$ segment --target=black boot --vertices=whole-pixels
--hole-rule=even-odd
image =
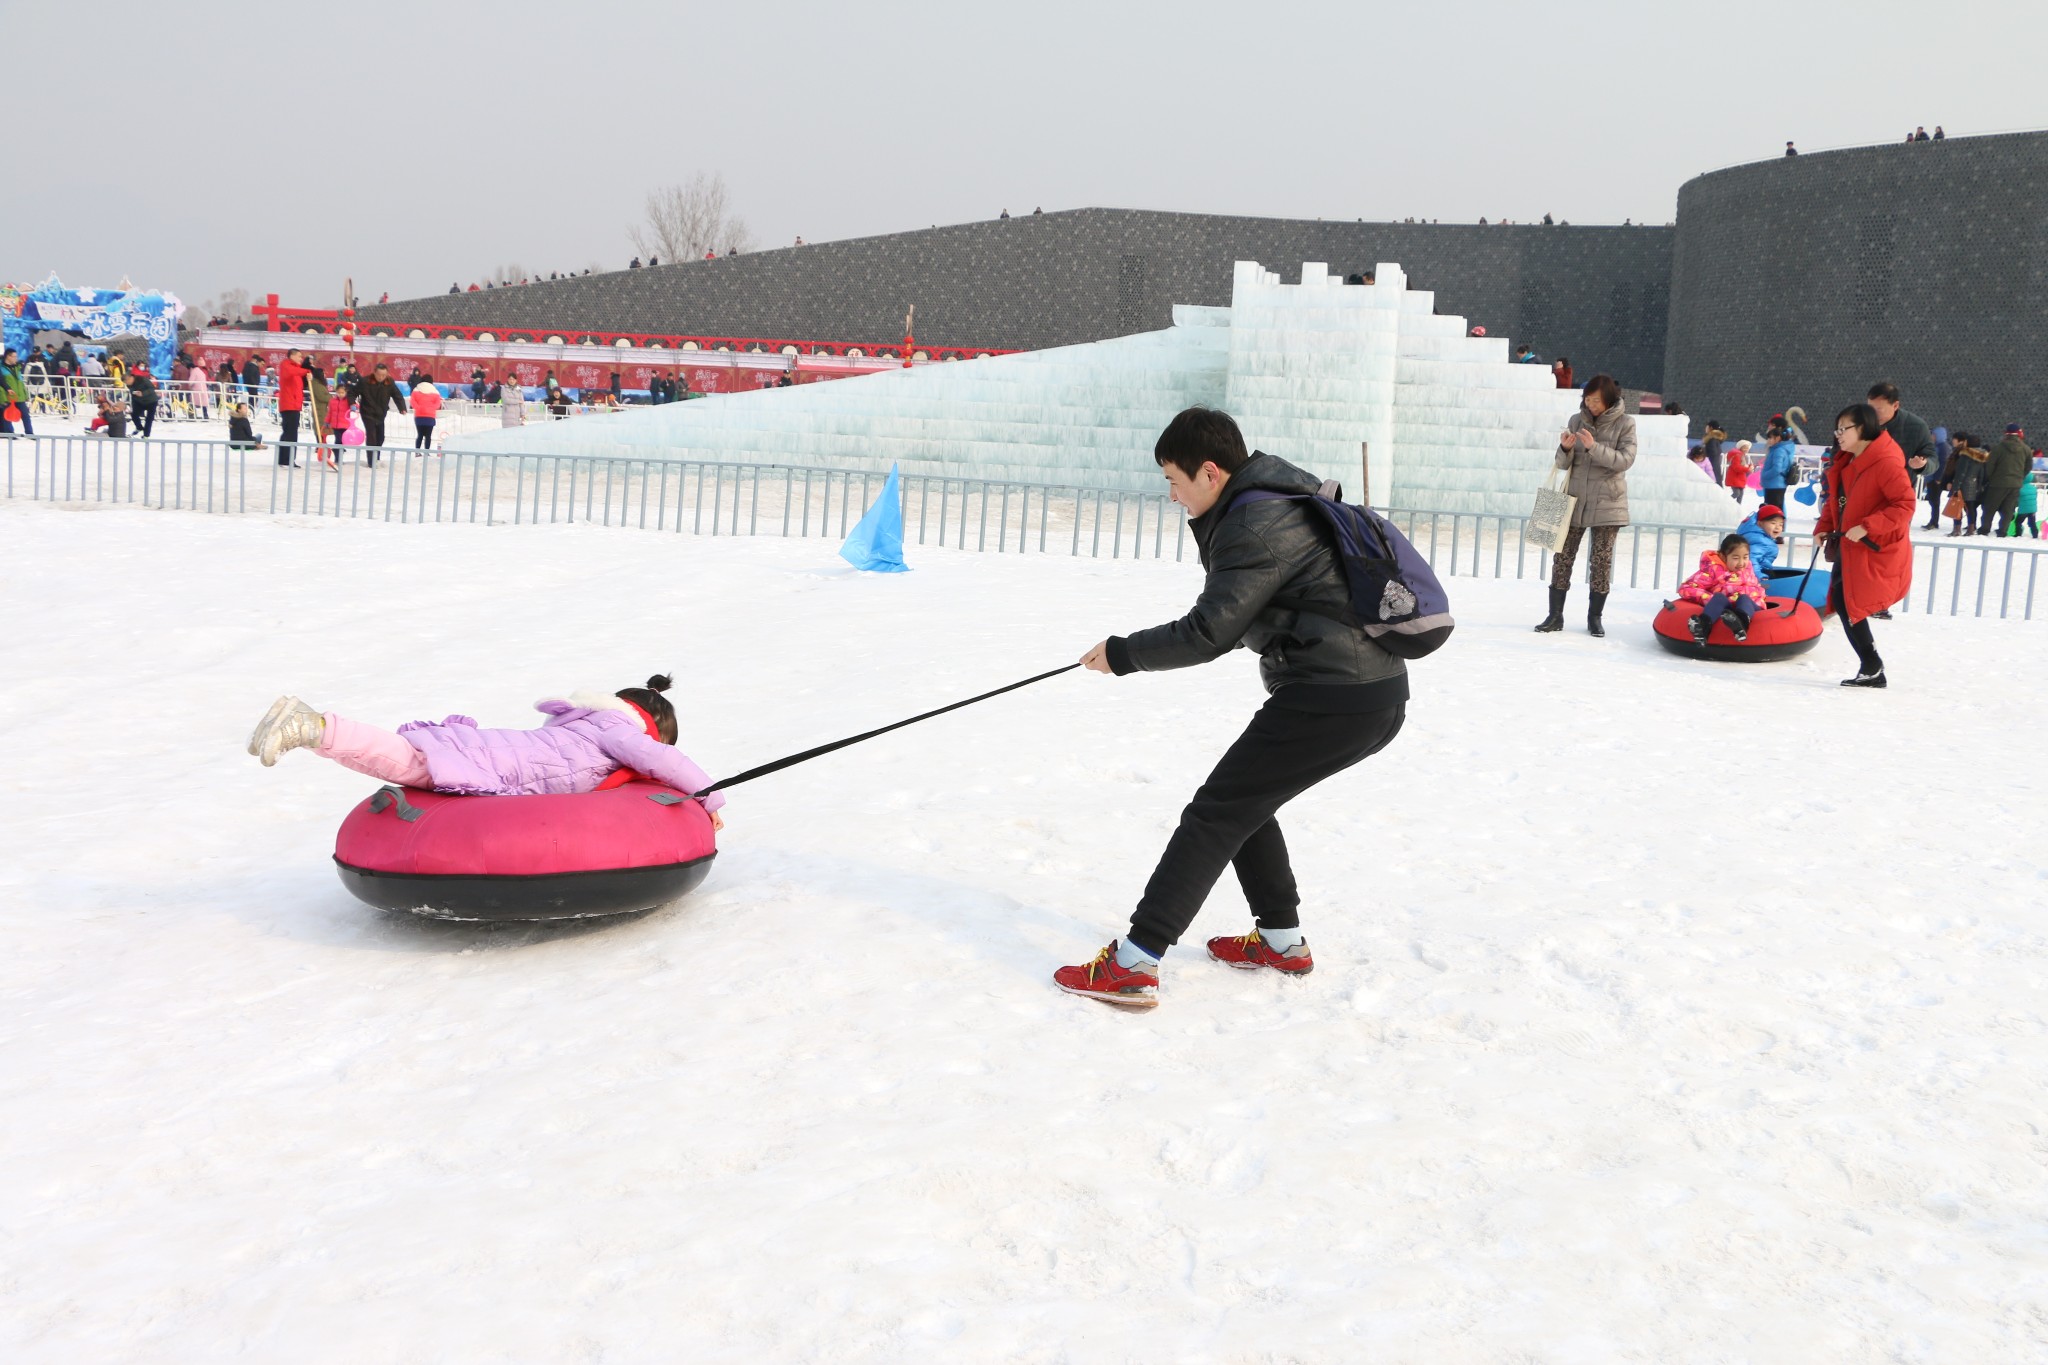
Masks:
[[[1591,636],[1604,638],[1605,633],[1602,622],[1602,614],[1608,594],[1603,592],[1589,593],[1589,605],[1587,626],[1588,632]]]
[[[1552,587],[1549,591],[1549,615],[1534,629],[1539,633],[1559,632],[1564,628],[1563,611],[1569,590]]]

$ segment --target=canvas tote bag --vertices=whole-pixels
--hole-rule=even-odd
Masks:
[[[1537,492],[1534,507],[1524,529],[1525,543],[1537,546],[1552,553],[1560,551],[1569,532],[1577,499],[1568,493],[1570,471],[1553,469],[1551,475]]]

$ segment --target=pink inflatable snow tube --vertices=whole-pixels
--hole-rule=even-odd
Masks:
[[[334,857],[341,880],[355,896],[373,906],[451,920],[528,921],[594,917],[649,909],[681,897],[704,879],[716,854],[715,834],[701,804],[666,785],[641,780],[584,795],[458,796],[411,788],[383,787],[349,812],[338,833]]]

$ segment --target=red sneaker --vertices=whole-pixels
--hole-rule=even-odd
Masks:
[[[1213,938],[1208,941],[1208,950],[1213,959],[1235,968],[1249,970],[1266,967],[1291,975],[1303,975],[1313,970],[1314,962],[1305,940],[1282,953],[1271,948],[1255,929],[1248,934]]]
[[[1151,1008],[1157,1005],[1158,976],[1153,972],[1120,967],[1115,958],[1118,943],[1114,940],[1087,964],[1061,967],[1053,974],[1054,983],[1064,991],[1116,1005],[1138,1008]]]

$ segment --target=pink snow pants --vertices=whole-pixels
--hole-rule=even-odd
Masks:
[[[431,776],[424,757],[400,735],[326,712],[323,737],[315,752],[354,771],[398,785],[431,789]]]

